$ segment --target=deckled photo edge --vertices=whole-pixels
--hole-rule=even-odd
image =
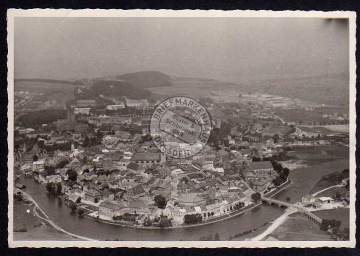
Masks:
[[[43,10],[39,9],[33,10],[27,10],[9,9],[7,18],[8,26],[8,34],[7,38],[8,44],[8,126],[8,193],[9,197],[8,212],[8,239],[9,247],[32,247],[36,248],[43,247],[155,247],[159,248],[174,247],[192,248],[193,247],[205,248],[226,247],[246,247],[253,248],[284,247],[286,248],[297,247],[303,248],[308,247],[314,248],[319,247],[355,247],[356,219],[355,201],[356,199],[356,164],[355,160],[356,140],[356,110],[355,106],[356,98],[356,61],[355,57],[356,43],[356,13],[346,11],[324,12],[312,11],[308,12],[302,11],[283,11],[278,12],[268,11],[219,11],[215,10],[207,11],[202,11],[198,10],[194,11],[146,10],[128,10],[124,11],[114,10],[70,10],[66,9],[62,10]],[[166,17],[269,17],[290,17],[349,18],[350,54],[350,63],[349,67],[350,75],[350,109],[350,119],[349,123],[350,129],[350,169],[351,173],[350,186],[350,198],[352,205],[350,209],[350,241],[270,241],[220,241],[205,242],[203,241],[155,241],[83,241],[14,241],[13,236],[13,211],[14,201],[12,196],[14,188],[13,183],[15,174],[11,171],[14,166],[14,145],[13,141],[14,137],[13,130],[14,132],[14,19],[18,17],[111,17],[161,17]]]

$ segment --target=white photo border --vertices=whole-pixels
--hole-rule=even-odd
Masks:
[[[8,48],[8,138],[8,196],[9,200],[8,211],[8,241],[9,247],[33,247],[37,248],[44,247],[52,248],[57,247],[82,247],[86,248],[97,247],[126,247],[139,248],[143,247],[156,248],[167,248],[171,247],[188,248],[214,248],[218,247],[239,248],[262,248],[273,247],[294,248],[343,247],[355,247],[356,217],[355,207],[356,191],[356,164],[355,160],[356,140],[355,134],[356,130],[356,60],[355,56],[356,46],[356,13],[348,11],[322,12],[318,11],[226,11],[211,10],[207,11],[197,10],[182,10],[178,11],[170,10],[103,10],[99,9],[93,10],[89,9],[81,10],[61,9],[57,10],[53,9],[32,9],[28,10],[14,9],[9,9],[7,13],[7,28],[8,34],[7,38]],[[350,214],[350,241],[213,241],[209,242],[203,241],[14,241],[13,232],[13,183],[14,177],[13,173],[14,163],[13,151],[14,149],[14,72],[14,19],[17,17],[61,17],[65,19],[70,17],[180,17],[257,17],[278,18],[282,17],[293,18],[345,18],[349,19],[349,41],[350,45],[349,49],[350,95],[349,101],[350,117],[349,115],[350,130],[349,134],[350,138],[350,198],[351,203]]]

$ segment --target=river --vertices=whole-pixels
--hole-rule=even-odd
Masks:
[[[199,240],[200,236],[219,233],[221,240],[227,240],[230,236],[262,226],[264,223],[273,221],[282,214],[284,209],[276,206],[262,205],[244,213],[241,215],[215,223],[196,227],[192,227],[172,229],[138,229],[134,228],[117,226],[94,221],[94,220],[78,216],[77,214],[71,213],[70,208],[63,203],[62,200],[50,195],[46,191],[45,186],[41,185],[34,181],[32,177],[21,176],[20,181],[26,185],[28,191],[32,196],[42,207],[53,221],[65,230],[74,234],[98,240],[121,240],[136,241],[145,240],[149,241],[153,240],[160,241]]]
[[[244,213],[244,214],[215,223],[201,226],[184,228],[170,229],[140,229],[118,226],[97,222],[91,219],[80,217],[76,214],[72,214],[69,207],[64,204],[60,199],[50,195],[46,192],[45,186],[39,184],[31,177],[21,176],[20,181],[26,185],[27,189],[32,196],[43,208],[52,220],[65,230],[78,235],[94,239],[103,240],[120,240],[137,241],[135,240],[149,241],[153,240],[160,241],[199,240],[200,236],[219,233],[221,240],[227,240],[230,236],[260,227],[265,223],[273,221],[283,213],[284,209],[273,205],[264,204]],[[284,201],[289,199],[292,204],[301,200],[302,196],[307,194],[320,178],[323,175],[331,173],[335,171],[340,171],[349,166],[349,159],[345,159],[324,163],[319,165],[306,168],[301,168],[291,171],[289,177],[292,181],[291,185],[272,198]]]

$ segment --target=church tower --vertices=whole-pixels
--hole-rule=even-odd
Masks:
[[[67,109],[67,118],[68,122],[75,123],[76,121],[75,117],[74,110],[71,106],[68,106]]]
[[[166,156],[164,152],[161,152],[161,155],[160,164],[162,164],[166,163]]]

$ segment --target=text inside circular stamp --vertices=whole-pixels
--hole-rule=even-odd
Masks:
[[[195,100],[187,97],[174,97],[161,102],[155,109],[151,118],[150,127],[151,135],[156,146],[164,153],[169,156],[176,158],[185,158],[196,154],[204,148],[209,139],[212,127],[212,122],[210,116],[205,107]]]

